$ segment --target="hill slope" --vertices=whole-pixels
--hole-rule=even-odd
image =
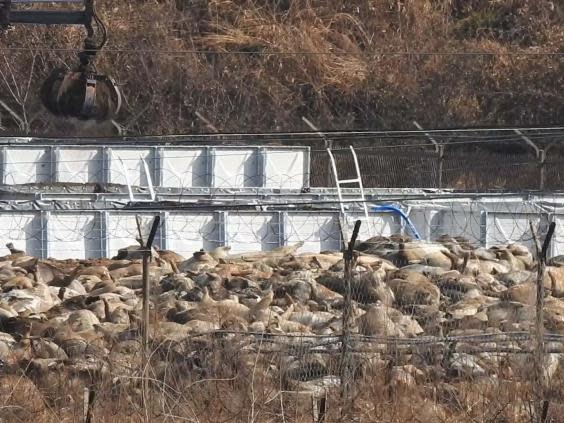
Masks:
[[[104,0],[97,7],[109,30],[110,40],[98,62],[100,70],[115,76],[122,85],[126,102],[119,120],[129,134],[209,132],[209,128],[195,113],[205,116],[219,131],[305,130],[300,116],[308,116],[325,129],[412,128],[412,119],[428,127],[454,127],[476,125],[550,125],[564,122],[564,56],[547,53],[564,53],[564,5],[561,1],[529,0],[187,0],[137,1],[125,0],[117,3]],[[0,35],[0,112],[5,133],[63,134],[67,135],[100,134],[109,128],[90,129],[75,123],[57,121],[45,113],[35,94],[48,69],[63,63],[71,67],[75,61],[75,52],[48,49],[73,49],[81,46],[83,33],[79,28],[17,28]]]

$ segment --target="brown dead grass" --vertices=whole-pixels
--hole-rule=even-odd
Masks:
[[[152,364],[147,374],[151,382],[150,400],[144,404],[141,393],[141,379],[137,376],[126,377],[115,369],[103,377],[70,375],[64,368],[41,377],[21,371],[0,376],[1,398],[0,417],[3,421],[18,422],[69,422],[82,421],[83,393],[84,386],[90,386],[97,392],[93,408],[94,422],[180,422],[184,421],[213,422],[312,422],[312,404],[310,395],[299,394],[286,380],[280,371],[285,355],[245,353],[236,338],[229,342],[195,343],[184,351],[177,349],[178,345],[164,343],[154,352]],[[446,378],[417,380],[416,384],[390,383],[384,368],[378,366],[357,374],[349,400],[341,400],[338,388],[329,389],[327,422],[345,421],[406,423],[411,422],[531,422],[534,394],[530,381],[489,378],[459,380]],[[563,390],[561,378],[557,376],[546,393],[551,402],[550,421],[559,423]]]
[[[110,42],[99,60],[99,69],[116,76],[125,94],[125,108],[119,120],[129,133],[189,133],[209,130],[194,114],[200,112],[222,131],[305,130],[300,116],[308,116],[325,128],[410,128],[413,118],[428,127],[480,125],[549,125],[563,122],[564,104],[559,93],[564,85],[564,60],[557,56],[514,56],[507,53],[561,52],[564,44],[564,7],[562,2],[543,0],[506,0],[493,2],[485,0],[343,1],[279,0],[146,1],[100,2],[99,10],[109,27]],[[47,70],[62,63],[72,66],[75,57],[70,52],[34,50],[38,47],[75,48],[81,45],[82,32],[78,29],[44,28],[18,28],[0,37],[0,47],[17,47],[25,51],[2,51],[0,70],[8,77],[1,81],[0,98],[29,120],[29,132],[40,134],[59,133],[76,136],[81,127],[55,121],[44,112],[35,95],[13,96],[9,89],[26,87],[33,56],[37,62],[31,72],[31,94],[35,93]],[[484,52],[492,55],[394,55],[390,52]],[[1,113],[6,132],[17,131],[17,124],[5,113]],[[91,127],[88,135],[98,135]]]

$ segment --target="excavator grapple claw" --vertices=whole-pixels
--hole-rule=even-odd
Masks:
[[[83,25],[87,31],[83,49],[78,56],[80,63],[76,69],[69,71],[62,69],[56,69],[52,71],[42,85],[40,94],[42,102],[47,109],[56,116],[99,121],[113,119],[119,112],[121,105],[121,94],[116,84],[111,78],[97,73],[93,64],[97,54],[104,46],[107,40],[107,35],[105,26],[96,13],[94,0],[57,0],[61,3],[81,3],[85,8],[81,10],[70,9],[62,10],[39,10],[27,7],[31,4],[36,3],[47,4],[47,0],[0,0],[0,29],[13,24],[28,24],[51,25],[55,24],[72,25]]]
[[[53,114],[60,117],[75,118],[82,120],[93,120],[102,121],[112,119],[118,114],[121,107],[121,94],[118,87],[112,79],[104,75],[88,73],[77,71],[67,71],[55,68],[44,82],[41,88],[41,100],[45,107]]]

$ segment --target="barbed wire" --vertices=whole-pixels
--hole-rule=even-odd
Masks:
[[[156,147],[112,148],[111,158],[102,154],[104,147],[59,147],[56,157],[52,146],[23,146],[6,149],[2,170],[5,183],[16,185],[21,184],[59,182],[106,183],[126,184],[129,177],[131,185],[148,185],[148,179],[145,173],[143,161],[148,165],[149,175],[156,185],[164,188],[217,187],[246,187],[301,188],[330,183],[319,179],[327,169],[319,166],[319,158],[327,162],[324,150],[301,147],[241,147],[239,151],[233,151],[234,147],[216,147],[212,155],[207,154],[206,147],[199,146],[160,148],[157,153]],[[406,170],[420,178],[406,183],[416,186],[426,186],[433,183],[439,172],[453,179],[457,173],[460,178],[472,174],[481,179],[488,174],[478,174],[483,170],[528,168],[519,176],[522,183],[538,186],[536,168],[541,164],[531,148],[521,141],[519,153],[475,152],[452,152],[447,148],[443,157],[429,149],[422,163],[420,154],[407,148],[416,148],[418,144],[405,144],[370,146],[358,146],[354,149],[361,152],[360,161],[365,186],[399,186],[406,182],[393,182],[405,177]],[[548,173],[552,186],[559,184],[558,166],[564,162],[556,149],[552,156],[548,154],[542,164],[552,173]],[[352,158],[342,155],[351,153],[349,148],[337,148],[333,150],[341,171],[351,172]],[[491,140],[485,141],[460,141],[460,145],[483,143],[493,144]],[[466,172],[462,172],[460,161],[478,160],[470,165],[466,164]],[[392,151],[402,150],[392,157],[397,163],[388,161],[391,156],[384,155]],[[316,160],[309,173],[306,168],[310,160]],[[403,172],[399,173],[394,170],[395,165],[403,167]],[[515,185],[517,180],[513,175],[510,184]],[[437,168],[438,160],[442,160],[441,169]],[[410,151],[418,156],[409,157]],[[432,144],[419,144],[428,148]],[[414,162],[409,165],[406,158]],[[351,145],[358,141],[351,139]],[[22,160],[23,156],[31,158]]]
[[[211,206],[206,212],[188,213],[162,207],[159,211],[165,219],[154,244],[172,249],[187,257],[200,248],[208,250],[224,244],[231,245],[233,254],[271,249],[275,246],[304,242],[287,267],[282,260],[274,260],[279,274],[268,279],[269,289],[259,277],[220,277],[224,295],[220,292],[205,305],[183,289],[171,292],[164,282],[151,296],[157,316],[152,322],[151,363],[167,368],[167,375],[155,379],[159,392],[173,391],[180,380],[198,383],[210,378],[232,379],[265,367],[260,379],[275,382],[281,391],[315,396],[315,382],[332,382],[321,386],[321,392],[339,389],[347,382],[361,389],[364,383],[395,390],[406,380],[447,381],[452,385],[459,379],[474,382],[490,376],[498,391],[501,381],[530,378],[529,356],[536,351],[531,306],[502,298],[500,293],[477,283],[472,273],[449,272],[433,275],[396,263],[405,273],[416,272],[419,278],[412,282],[393,268],[383,273],[360,261],[352,274],[352,325],[346,329],[343,324],[343,274],[340,254],[332,256],[334,265],[325,270],[299,261],[302,252],[340,249],[339,212],[321,213],[298,211],[282,213],[232,211],[220,214]],[[115,254],[118,248],[133,244],[137,234],[136,213],[123,211],[79,213],[70,210],[46,215],[36,211],[23,214],[0,213],[0,237],[31,254],[64,258],[85,258],[104,253]],[[488,247],[516,242],[531,246],[530,219],[537,225],[542,219],[562,221],[564,214],[550,214],[540,205],[552,199],[548,196],[537,201],[451,201],[420,203],[406,200],[402,206],[426,240],[435,240],[443,234],[465,238],[476,245]],[[105,362],[110,368],[108,376],[114,385],[122,379],[147,377],[136,360],[141,352],[129,344],[139,340],[134,323],[127,331],[127,341],[114,337],[104,344],[110,352],[106,353],[98,347],[87,359],[90,364]],[[385,247],[361,253],[360,260],[381,257],[393,260],[384,250],[398,247],[389,236],[410,232],[391,214],[372,214],[361,226],[360,240],[366,240],[367,235],[389,237],[365,242],[369,247]],[[183,328],[195,320],[190,312],[203,312],[209,303],[251,308],[267,295],[263,289],[271,290],[272,298],[263,321],[251,322],[224,311],[197,317],[214,329],[183,332]],[[550,324],[559,314],[547,308],[548,328],[543,337],[547,361],[542,369],[550,369],[551,355],[564,352],[564,336]],[[205,278],[217,275],[213,263],[210,268],[188,274],[197,281],[194,286],[205,285]],[[410,243],[406,238],[402,252],[417,252],[422,245],[431,246],[440,244]],[[24,338],[30,342],[61,342],[48,333],[44,336]],[[148,230],[152,214],[144,213],[141,222],[142,231]],[[501,275],[490,271],[492,287],[500,284]],[[127,366],[113,366],[116,357],[127,358]],[[80,362],[75,353],[72,360],[59,360],[67,366]],[[354,368],[348,382],[345,375],[346,362]],[[90,306],[93,322],[101,312],[94,305]],[[321,286],[332,295],[326,301],[320,293]],[[10,301],[10,292],[3,292],[0,301]],[[59,351],[70,349],[67,336]],[[231,288],[238,283],[247,283],[248,289]],[[98,382],[97,373],[90,378],[91,387]],[[340,359],[344,344],[348,361]],[[551,307],[562,300],[550,297]],[[117,347],[120,342],[127,342],[128,349]],[[167,324],[173,324],[173,331],[166,332]],[[381,292],[387,288],[388,300]],[[127,350],[137,352],[124,356]],[[165,333],[158,332],[162,324]],[[119,353],[111,354],[115,346]]]
[[[304,241],[303,251],[340,250],[341,238],[338,212],[287,211],[281,214],[277,212],[246,212],[233,210],[220,217],[213,206],[206,211],[182,211],[161,206],[158,211],[166,214],[165,223],[155,243],[188,256],[202,248],[209,250],[222,245],[231,245],[233,252],[268,251],[280,246]],[[0,212],[1,223],[0,238],[37,251],[43,256],[49,251],[64,255],[67,259],[79,254],[85,257],[103,253],[104,247],[110,250],[105,254],[116,255],[118,248],[134,245],[138,234],[135,213],[120,211],[106,212],[98,211],[80,212],[72,209],[61,212],[50,212],[46,221],[41,221],[41,212]],[[471,202],[466,204],[411,202],[402,205],[425,240],[434,241],[442,235],[463,237],[478,245],[501,245],[514,242],[532,246],[532,238],[529,228],[529,220],[537,226],[554,218],[560,224],[563,214],[551,214],[531,201],[526,208],[523,204],[498,202],[494,205]],[[415,236],[392,214],[372,213],[361,231],[361,240],[376,236],[389,236],[400,233]],[[153,213],[141,213],[146,231]],[[362,215],[358,211],[351,210],[351,221]],[[554,240],[558,250],[563,242],[558,235]],[[488,208],[487,215],[483,215],[484,207]]]
[[[268,146],[264,147],[246,146],[213,146],[214,152],[214,157],[238,157],[258,153],[258,149],[265,149],[269,155],[281,155],[307,147]],[[520,135],[508,136],[483,136],[477,135],[472,138],[482,138],[463,141],[447,141],[444,146],[458,146],[480,144],[491,144],[511,142],[518,142],[520,146],[525,146]],[[435,147],[431,141],[424,143],[414,143],[390,145],[366,146],[357,146],[354,150],[369,151],[376,151],[392,149],[422,147]],[[116,153],[133,152],[138,156],[145,152],[145,158],[153,149],[164,147],[146,146],[141,145],[136,147],[112,148]],[[527,134],[528,138],[542,140],[560,139],[564,135],[564,131],[560,132],[551,132]],[[49,146],[33,145],[22,145],[14,148],[39,152]],[[203,150],[204,146],[191,145],[168,147],[172,151],[184,149],[191,150]],[[192,158],[193,154],[179,154],[166,155],[165,159],[181,159]],[[57,159],[56,163],[77,163],[86,162],[85,158],[79,159]],[[77,147],[58,147],[63,154],[73,152]],[[132,161],[140,161],[139,157],[119,157],[117,159],[125,162]],[[35,159],[27,161],[18,159],[16,165],[37,163]],[[351,151],[346,147],[337,147],[331,149],[336,152],[346,152]],[[96,153],[100,152],[102,147],[92,145],[89,150],[86,146],[82,148],[86,151],[97,149]],[[105,160],[94,156],[88,158],[88,162],[100,162]],[[318,149],[308,148],[312,152],[325,152],[327,149]],[[356,136],[348,142],[354,143],[362,139]],[[55,163],[55,160],[43,159],[44,163]],[[242,151],[225,152],[221,150],[232,150],[237,149]],[[292,141],[298,142],[308,140],[299,138]],[[314,136],[309,140],[319,140],[319,136]]]

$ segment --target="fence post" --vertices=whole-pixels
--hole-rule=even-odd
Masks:
[[[354,268],[356,263],[356,257],[354,253],[354,248],[360,229],[361,221],[357,220],[355,224],[350,242],[347,249],[343,252],[344,264],[344,275],[345,289],[343,313],[343,323],[341,349],[341,399],[343,403],[348,400],[349,395],[351,376],[351,370],[349,353],[351,333],[352,301],[351,288]],[[343,406],[342,410],[348,408]]]
[[[325,134],[320,131],[313,123],[303,116],[302,115],[302,119],[304,123],[309,126],[312,130],[316,132],[319,137],[324,141],[324,148],[327,149],[332,150],[333,146],[333,141],[325,136]],[[326,182],[328,187],[332,185],[332,166],[331,161],[328,161],[327,170],[328,173]]]
[[[537,266],[536,308],[535,327],[534,365],[535,381],[535,421],[542,423],[546,421],[548,411],[549,403],[546,398],[546,388],[544,379],[543,364],[545,352],[544,335],[544,296],[545,292],[544,285],[544,278],[548,248],[555,229],[555,222],[551,222],[545,239],[541,248],[540,242],[532,221],[530,221],[530,226],[533,236],[535,246],[538,265]]]
[[[444,144],[443,146],[442,144],[438,146],[438,156],[437,177],[437,187],[438,189],[442,189],[443,183],[442,179],[443,175],[443,171],[444,151]]]
[[[540,148],[539,153],[539,168],[540,166],[539,173],[539,190],[543,192],[545,185],[545,170],[546,154],[546,150]]]
[[[142,333],[143,353],[143,371],[142,375],[143,379],[143,403],[146,408],[148,405],[148,389],[149,387],[148,378],[144,376],[148,365],[149,355],[149,323],[150,319],[149,312],[149,298],[150,294],[149,273],[149,264],[151,256],[152,245],[160,222],[160,216],[158,215],[153,218],[152,226],[147,241],[143,240],[139,216],[136,216],[140,240],[142,245],[141,249],[143,254],[142,265],[143,297]]]
[[[413,121],[414,126],[418,128],[418,130],[423,131],[428,140],[434,145],[435,151],[438,156],[437,170],[436,179],[437,187],[435,188],[442,189],[442,175],[443,169],[444,149],[444,145],[440,143],[428,132],[424,131],[424,129],[417,121]]]
[[[535,150],[536,157],[539,162],[539,190],[543,191],[545,183],[545,162],[546,154],[545,150],[540,148],[527,136],[517,129],[514,129],[514,132],[520,136],[525,142]]]

